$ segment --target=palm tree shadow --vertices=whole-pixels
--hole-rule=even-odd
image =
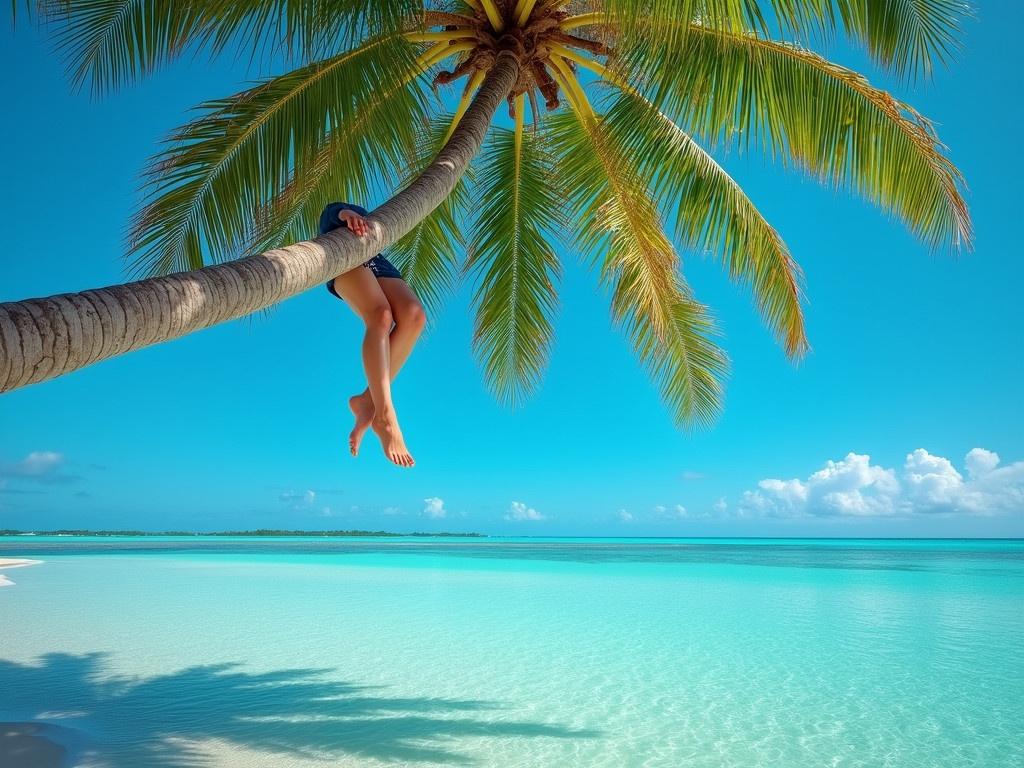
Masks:
[[[246,672],[237,664],[204,665],[150,678],[117,678],[104,671],[105,653],[81,654],[47,654],[38,665],[22,664],[0,659],[0,690],[4,690],[3,708],[20,719],[37,719],[69,726],[78,725],[95,739],[97,752],[111,768],[198,768],[212,764],[197,742],[211,739],[232,747],[251,749],[277,755],[325,759],[353,756],[405,763],[427,762],[470,765],[475,761],[452,746],[461,737],[508,737],[578,739],[598,737],[598,731],[495,718],[483,719],[478,715],[502,709],[496,702],[442,698],[401,698],[384,696],[380,689],[327,679],[328,669],[284,669],[271,672]]]

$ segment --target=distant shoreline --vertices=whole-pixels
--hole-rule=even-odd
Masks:
[[[382,531],[348,530],[314,531],[266,529],[260,529],[245,531],[218,531],[208,532],[186,531],[97,530],[86,530],[64,529],[44,531],[27,531],[11,529],[0,529],[0,536],[66,536],[89,537],[178,537],[211,536],[234,537],[367,537],[433,537],[486,538],[485,534],[473,532],[460,533],[456,532],[422,532],[400,533]]]
[[[89,537],[98,538],[111,537],[249,537],[284,538],[288,537],[329,538],[452,538],[497,539],[513,538],[542,540],[549,539],[578,539],[592,541],[627,539],[642,541],[647,540],[678,540],[765,542],[785,541],[804,542],[947,542],[962,541],[993,542],[1015,542],[1024,541],[1022,536],[995,536],[981,537],[959,536],[930,537],[886,536],[774,536],[696,535],[597,535],[561,534],[539,535],[515,534],[488,534],[476,532],[420,532],[402,533],[387,531],[345,530],[317,531],[262,529],[247,531],[149,531],[127,530],[83,530],[65,529],[42,531],[28,531],[12,529],[0,529],[0,537]]]

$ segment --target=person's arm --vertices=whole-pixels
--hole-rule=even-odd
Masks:
[[[369,229],[368,224],[361,213],[350,208],[339,211],[338,217],[356,236],[362,236],[368,233]]]
[[[367,213],[366,209],[356,205],[342,202],[335,202],[326,206],[321,215],[319,229],[322,235],[343,225],[350,229],[357,237],[368,233],[368,225],[364,218]]]

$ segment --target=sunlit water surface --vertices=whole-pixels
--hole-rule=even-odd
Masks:
[[[17,584],[0,590],[0,721],[39,720],[67,727],[83,738],[75,765],[138,768],[145,766],[361,766],[392,765],[741,767],[866,766],[999,768],[1024,765],[1024,542],[918,541],[693,540],[72,538],[0,538],[0,556],[41,558],[42,565],[3,572]]]

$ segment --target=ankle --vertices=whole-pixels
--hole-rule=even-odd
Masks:
[[[375,410],[374,420],[381,423],[393,423],[397,421],[396,413],[393,405],[388,405]]]

